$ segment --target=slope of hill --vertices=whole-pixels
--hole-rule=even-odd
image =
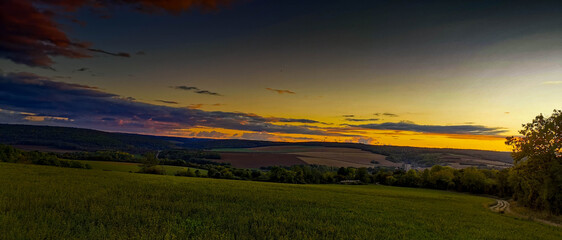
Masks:
[[[97,150],[118,150],[135,152],[136,151],[146,150],[165,149],[173,147],[171,142],[151,136],[133,134],[117,133],[112,133],[94,130],[78,128],[26,125],[0,124],[0,143],[12,145],[24,145],[47,146],[57,149],[78,150],[92,151]]]
[[[193,149],[213,149],[220,152],[254,152],[255,149],[262,147],[277,147],[294,148],[295,145],[307,147],[352,148],[387,156],[387,160],[396,163],[403,163],[410,164],[421,167],[426,167],[438,164],[461,168],[470,166],[481,167],[504,168],[512,165],[513,160],[509,152],[501,152],[481,150],[465,149],[433,148],[408,147],[404,146],[370,145],[355,143],[313,142],[303,142],[295,143],[228,139],[200,139],[178,138],[167,138],[165,139],[174,140],[181,147]],[[278,153],[286,153],[286,150],[278,151],[270,150],[259,152]]]
[[[562,233],[559,228],[490,211],[486,205],[496,202],[490,198],[443,191],[370,185],[357,186],[341,185],[296,185],[273,183],[165,176],[59,168],[46,166],[0,163],[0,219],[0,239],[514,239],[562,239]]]
[[[356,145],[343,144],[339,147],[341,145],[315,146],[310,143],[296,143],[299,145],[289,145],[248,148],[221,148],[212,150],[220,153],[221,159],[215,161],[229,163],[233,166],[242,168],[251,167],[285,166],[298,165],[295,161],[299,161],[303,164],[312,164],[336,167],[387,167],[391,168],[420,169],[438,165],[449,166],[458,169],[472,167],[495,169],[500,169],[511,167],[511,163],[504,160],[504,156],[510,157],[508,153],[502,153],[454,149],[431,149],[404,147]],[[399,152],[387,151],[390,150],[399,150]],[[381,152],[389,155],[378,154]]]
[[[246,149],[251,152],[260,147],[279,147],[286,148],[278,154],[288,154],[287,149],[292,149],[296,145],[304,147],[324,147],[346,149],[355,149],[386,156],[386,160],[397,164],[385,164],[391,166],[405,164],[409,164],[415,167],[428,167],[436,164],[447,165],[457,168],[473,166],[477,167],[502,168],[511,166],[512,159],[509,153],[478,150],[426,148],[378,145],[369,145],[354,143],[315,142],[304,142],[296,143],[261,141],[233,139],[211,139],[189,138],[142,135],[136,134],[114,133],[86,129],[61,127],[0,124],[0,143],[12,145],[20,145],[20,148],[44,150],[41,146],[50,147],[52,151],[59,149],[81,151],[116,150],[134,153],[152,150],[160,150],[177,148],[194,149],[216,149],[220,152],[242,152]],[[290,160],[286,165],[296,164],[306,157],[309,162],[319,163],[316,156],[300,156],[300,160]],[[296,156],[274,156],[280,159],[292,159]],[[267,157],[268,154],[253,154],[261,158]],[[242,154],[228,154],[238,159]],[[265,166],[262,164],[247,163],[251,166]],[[270,155],[275,152],[265,151]],[[272,161],[278,164],[280,161]],[[360,166],[356,164],[349,166]],[[340,166],[340,163],[333,166]]]

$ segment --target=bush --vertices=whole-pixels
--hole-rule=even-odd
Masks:
[[[164,175],[165,173],[165,172],[162,166],[157,165],[155,166],[148,166],[142,167],[139,171],[139,173],[154,174],[160,175]]]
[[[179,171],[174,175],[177,176],[194,177],[196,176],[196,174],[188,168],[186,171]],[[199,171],[198,169],[197,172]]]

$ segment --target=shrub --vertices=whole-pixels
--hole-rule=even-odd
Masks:
[[[142,167],[139,171],[139,173],[154,174],[162,175],[166,173],[165,172],[162,166],[157,165],[155,166],[148,166]]]

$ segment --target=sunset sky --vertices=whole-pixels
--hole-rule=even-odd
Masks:
[[[189,137],[250,139],[280,141],[332,141],[411,146],[463,148],[508,151],[504,137],[517,134],[523,123],[529,122],[538,114],[550,115],[554,109],[562,109],[562,1],[387,1],[197,0],[186,1],[126,0],[8,0],[0,2],[0,123],[13,123],[68,126],[120,132]]]

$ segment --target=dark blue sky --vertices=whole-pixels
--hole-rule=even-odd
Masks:
[[[545,1],[517,4],[513,1],[351,1],[312,1],[257,1],[238,2],[215,10],[201,11],[195,9],[176,14],[167,14],[162,11],[156,14],[145,14],[141,12],[126,11],[121,7],[112,8],[103,13],[112,16],[108,18],[101,18],[99,13],[94,13],[89,9],[82,9],[76,18],[87,23],[86,27],[72,27],[70,36],[94,43],[94,46],[116,48],[115,51],[149,48],[171,48],[215,42],[227,42],[231,39],[250,39],[261,43],[265,47],[298,47],[299,43],[305,47],[334,48],[382,49],[393,48],[422,50],[418,46],[436,47],[445,44],[457,43],[457,46],[471,48],[515,37],[559,29],[562,23],[560,3],[554,5]]]

